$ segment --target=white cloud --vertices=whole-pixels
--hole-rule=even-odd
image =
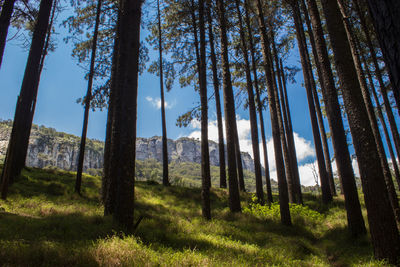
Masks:
[[[159,98],[155,98],[148,96],[145,98],[154,108],[159,109],[161,109],[161,99]],[[170,103],[166,101],[165,101],[165,107],[166,109],[170,109],[175,105]]]
[[[239,141],[241,151],[249,153],[253,158],[253,152],[251,138],[251,134],[250,121],[237,116],[237,125]],[[298,162],[302,162],[308,158],[315,157],[315,151],[310,141],[300,136],[296,133],[294,133],[294,137]],[[302,184],[307,185],[311,185],[315,184],[310,163],[307,163],[299,166],[299,170]],[[272,137],[267,140],[267,148],[269,165],[271,176],[276,181],[276,170],[274,150]],[[217,120],[209,121],[208,126],[208,131],[209,139],[218,143],[218,129]],[[198,139],[201,137],[201,123],[197,120],[193,120],[190,126],[194,131],[189,134],[188,137]],[[261,140],[261,136],[259,136],[260,142],[259,144],[261,160],[263,157],[263,150]],[[226,137],[225,130],[224,126],[224,137]],[[264,165],[262,160],[260,164]]]

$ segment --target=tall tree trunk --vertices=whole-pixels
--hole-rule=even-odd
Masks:
[[[51,13],[50,20],[46,34],[46,38],[39,66],[39,76],[37,86],[38,87],[34,90],[35,92],[32,98],[32,105],[28,121],[27,119],[27,124],[32,124],[34,116],[37,101],[37,96],[40,82],[40,78],[44,65],[45,59],[48,53],[48,49],[50,44],[52,30],[53,24],[55,18],[55,14],[57,7],[57,0],[54,0]],[[29,142],[28,142],[22,144],[18,149],[22,153],[17,164],[18,168],[22,170],[25,165],[26,158],[28,153]],[[29,139],[30,135],[30,128],[25,128],[24,135],[23,139]]]
[[[400,239],[395,219],[388,195],[387,189],[385,184],[383,171],[366,109],[362,99],[362,93],[355,69],[349,44],[337,1],[323,0],[321,1],[332,46],[337,70],[342,90],[344,103],[347,113],[354,146],[358,161],[366,206],[367,210],[371,236],[374,249],[375,256],[380,259],[386,259],[391,263],[395,264],[398,262],[400,253]]]
[[[216,104],[217,121],[218,131],[218,138],[220,173],[220,188],[227,188],[226,173],[225,150],[223,131],[223,127],[221,107],[219,88],[220,86],[218,75],[217,66],[217,61],[214,44],[214,36],[212,22],[211,9],[211,5],[210,1],[207,1],[207,11],[209,39],[210,52],[210,56],[212,64],[211,66],[213,75],[213,79],[214,93]]]
[[[345,204],[347,215],[348,226],[350,231],[353,236],[357,236],[365,234],[366,230],[359,200],[350,156],[347,144],[346,134],[345,134],[337,92],[334,81],[328,53],[323,31],[320,17],[317,5],[315,0],[307,0],[308,7],[313,29],[317,52],[320,63],[322,75],[320,78],[324,84],[321,88],[326,110],[328,122],[330,127],[332,138],[333,147],[335,152],[335,159],[342,188],[345,199]]]
[[[262,112],[262,108],[260,92],[257,74],[257,63],[255,55],[255,50],[252,30],[250,21],[249,10],[249,5],[248,0],[244,0],[245,6],[245,11],[246,25],[248,30],[248,34],[252,64],[252,68],[256,98],[258,108],[257,109],[259,116],[261,132],[262,144],[264,156],[264,166],[266,183],[267,195],[267,202],[272,203],[273,201],[271,183],[270,178],[268,158],[267,145],[265,132],[264,121]]]
[[[373,81],[373,79],[368,66],[365,54],[359,49],[359,53],[361,54],[363,63],[365,67],[368,79],[373,96],[376,104],[376,108],[378,117],[381,122],[388,148],[393,162],[394,162],[393,167],[396,180],[400,186],[400,173],[396,161],[393,150],[388,131],[380,105],[379,101]],[[382,151],[382,155],[384,159],[383,167],[388,170],[385,170],[385,179],[387,186],[390,199],[394,212],[397,221],[399,221],[400,217],[399,215],[400,209],[398,202],[398,199],[390,170],[388,164],[386,157],[386,154],[384,150],[382,140],[381,142],[381,148],[377,147]],[[372,105],[372,109],[374,112],[374,108]],[[358,45],[358,49],[360,48]]]
[[[112,142],[113,128],[113,123],[115,115],[115,104],[117,100],[116,87],[116,76],[118,63],[119,47],[119,36],[120,16],[118,13],[118,18],[115,29],[116,33],[114,41],[113,53],[112,60],[111,77],[107,119],[106,132],[104,154],[103,166],[102,189],[102,198],[104,205],[104,215],[110,215],[114,213],[115,202],[116,194],[116,184],[115,179],[112,178],[112,172],[111,155],[113,146]]]
[[[372,76],[372,75],[367,64],[367,61],[365,57],[365,54],[362,53],[363,58],[363,62],[366,70],[368,79],[370,86],[374,99],[376,106],[378,117],[381,122],[381,123],[389,151],[392,160],[393,168],[396,180],[397,181],[399,190],[400,190],[400,173],[395,154],[394,153],[391,141],[384,117],[379,99],[376,90]]]
[[[288,190],[284,167],[279,129],[278,112],[275,105],[273,105],[275,99],[275,95],[273,83],[273,76],[271,70],[272,62],[270,50],[270,44],[267,35],[266,24],[265,22],[261,0],[257,0],[257,4],[258,22],[260,31],[262,50],[264,61],[265,74],[267,79],[269,104],[271,118],[272,134],[274,145],[276,166],[278,182],[280,208],[281,222],[286,225],[292,225],[289,207]]]
[[[373,64],[374,64],[375,72],[376,77],[379,83],[383,100],[391,131],[395,146],[398,158],[400,156],[400,138],[397,126],[392,110],[390,102],[388,96],[387,90],[382,77],[382,73],[379,66],[376,54],[375,49],[372,42],[370,33],[370,29],[368,29],[365,16],[362,12],[359,0],[354,1],[356,10],[359,17],[361,26],[365,34],[366,39],[366,43],[370,51],[371,56]],[[399,105],[397,109],[400,109]]]
[[[283,152],[285,164],[287,183],[288,183],[289,199],[290,203],[300,203],[300,199],[298,199],[297,194],[297,189],[299,184],[296,178],[295,171],[293,164],[292,158],[290,154],[293,150],[291,147],[293,144],[290,139],[289,126],[286,107],[285,103],[285,99],[283,93],[283,88],[280,69],[279,63],[278,54],[275,43],[275,37],[273,32],[271,29],[271,43],[273,51],[273,57],[275,61],[276,70],[274,71],[278,86],[276,89],[276,93],[278,104],[280,99],[280,105],[276,106],[279,111],[278,115],[278,119],[280,114],[283,120],[282,124],[283,135],[281,137],[283,146]]]
[[[6,41],[8,30],[10,24],[11,18],[16,0],[5,0],[2,6],[2,7],[0,15],[0,67],[1,69],[2,60],[4,52]]]
[[[255,169],[256,191],[257,198],[259,203],[263,205],[264,203],[264,197],[262,181],[260,160],[258,132],[257,119],[253,86],[251,76],[250,64],[248,56],[248,48],[245,34],[243,26],[242,15],[240,9],[240,0],[235,0],[236,4],[236,9],[238,17],[239,23],[239,28],[241,41],[241,45],[243,57],[245,64],[246,84],[248,96],[248,105],[250,121],[253,156]]]
[[[315,81],[313,76],[309,54],[307,45],[299,6],[297,1],[289,0],[289,2],[292,8],[296,30],[296,34],[303,68],[304,79],[307,95],[308,102],[311,121],[315,148],[319,171],[319,175],[321,183],[322,195],[322,200],[324,203],[328,203],[332,201],[332,194],[330,190],[328,177],[326,169],[324,156],[323,152],[321,139],[316,113],[314,102],[313,92],[313,86],[315,89]]]
[[[82,175],[84,160],[85,148],[87,132],[89,115],[91,99],[92,99],[92,88],[94,75],[94,71],[96,55],[98,34],[98,29],[99,27],[101,10],[102,0],[98,0],[97,5],[95,24],[91,52],[91,57],[87,91],[85,99],[85,105],[83,126],[80,145],[78,160],[77,173],[75,187],[75,192],[81,195],[81,189]]]
[[[375,115],[375,111],[373,107],[364,72],[362,66],[360,55],[361,52],[359,42],[357,38],[354,34],[352,27],[351,27],[348,15],[342,0],[338,0],[339,7],[342,13],[344,24],[346,31],[352,54],[355,65],[355,69],[360,83],[361,90],[373,133],[375,140],[385,180],[390,202],[395,216],[398,221],[400,221],[400,210],[397,197],[394,186],[391,173],[389,167],[386,156],[376,117]]]
[[[39,78],[40,61],[45,43],[46,35],[49,23],[51,9],[53,1],[51,0],[41,0],[40,7],[34,31],[23,80],[19,97],[17,102],[13,125],[2,175],[1,194],[2,199],[6,199],[8,188],[8,183],[13,181],[19,176],[23,166],[18,163],[26,161],[23,157],[27,153],[18,148],[28,147],[29,139],[29,134],[32,124],[31,118],[37,93]]]
[[[400,115],[400,44],[399,40],[400,32],[400,1],[396,0],[367,0],[370,12],[372,16],[376,32],[382,51],[383,56],[387,67],[388,68],[394,96],[396,101],[399,113]]]
[[[160,84],[161,106],[162,128],[162,143],[163,165],[163,186],[170,186],[168,170],[168,146],[167,135],[166,124],[165,105],[164,90],[163,67],[163,59],[162,52],[163,54],[162,39],[161,16],[159,0],[157,0],[157,12],[158,22],[159,54],[159,60]]]
[[[202,214],[207,220],[211,220],[210,197],[210,189],[211,185],[210,170],[209,149],[208,140],[208,109],[207,86],[206,58],[206,48],[205,27],[205,23],[204,0],[199,0],[199,13],[200,47],[200,62],[199,77],[200,87],[201,109],[201,166],[202,186],[202,190],[201,194],[202,198]]]
[[[116,75],[116,92],[112,139],[111,162],[110,171],[112,171],[112,179],[115,179],[116,189],[115,206],[113,216],[115,221],[129,231],[133,229],[134,195],[136,136],[137,109],[138,77],[138,71],[140,36],[141,9],[142,1],[128,0],[121,0],[120,3],[121,12],[120,13],[119,39],[118,63]]]
[[[221,33],[220,37],[221,39],[221,48],[222,56],[221,60],[223,75],[223,87],[224,103],[225,125],[226,133],[227,151],[229,195],[229,207],[232,212],[241,212],[241,208],[239,190],[237,182],[237,175],[235,153],[235,142],[234,137],[236,130],[236,118],[234,105],[235,105],[232,86],[230,69],[229,68],[228,45],[226,25],[227,23],[225,15],[225,8],[223,0],[217,0],[217,9]]]
[[[271,70],[273,77],[273,89],[275,93],[275,97],[274,102],[270,102],[270,104],[275,104],[276,106],[278,118],[279,131],[282,147],[283,157],[286,176],[287,183],[288,187],[288,197],[290,203],[296,203],[295,184],[296,186],[292,172],[288,147],[288,143],[286,137],[286,127],[284,123],[281,106],[279,101],[282,99],[282,96],[279,96],[279,93],[277,83],[277,73],[274,68],[272,56],[274,55],[271,54]],[[274,42],[272,37],[270,42],[273,50],[274,50]]]
[[[292,143],[291,148],[291,152],[290,152],[292,159],[291,159],[293,163],[296,182],[296,197],[299,204],[303,204],[302,192],[301,188],[299,172],[298,167],[296,151],[292,124],[290,111],[288,98],[287,94],[287,90],[286,81],[282,59],[280,59],[280,64],[279,71],[283,86],[283,95],[285,99],[285,109],[288,117],[288,132],[289,136],[288,140]]]
[[[319,128],[320,129],[323,151],[328,178],[330,188],[332,195],[336,196],[337,195],[335,186],[334,181],[332,167],[330,159],[329,147],[328,146],[328,141],[325,130],[324,122],[319,100],[318,93],[315,86],[314,86],[312,91],[315,105]],[[318,56],[315,42],[311,24],[306,7],[305,0],[301,0],[300,4],[302,9],[307,27],[307,31],[312,49],[313,54],[316,67],[321,87],[325,86],[322,80],[322,74],[320,64],[321,66]]]
[[[238,180],[239,190],[243,192],[247,191],[246,190],[245,187],[244,178],[243,167],[241,153],[240,147],[239,138],[237,130],[236,119],[235,122],[235,126],[236,124],[234,137],[235,139],[235,154],[237,169]]]

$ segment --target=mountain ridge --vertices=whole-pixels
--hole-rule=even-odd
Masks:
[[[43,126],[33,125],[30,138],[26,162],[26,166],[42,168],[49,166],[57,167],[64,170],[75,171],[77,166],[77,162],[79,150],[80,137],[70,134],[62,132],[58,132],[56,129]],[[187,137],[182,137],[176,140],[168,139],[168,156],[169,162],[189,162],[200,163],[201,159],[200,141]],[[154,136],[149,138],[138,137],[136,144],[136,160],[142,160],[154,159],[159,162],[162,162],[162,139],[158,136]],[[104,142],[93,139],[87,139],[86,151],[85,152],[84,171],[86,172],[90,169],[101,169],[103,165],[103,156]],[[0,160],[4,160],[12,127],[12,120],[0,121]],[[210,157],[210,164],[214,166],[219,166],[219,157],[218,144],[210,139],[209,143]],[[254,172],[254,162],[250,155],[246,152],[241,152],[242,156],[243,169]]]

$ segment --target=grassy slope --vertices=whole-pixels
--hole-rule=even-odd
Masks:
[[[311,195],[305,195],[306,207],[292,206],[294,227],[286,227],[279,224],[278,206],[274,205],[271,209],[251,210],[251,194],[242,194],[243,204],[246,211],[241,214],[231,214],[226,206],[227,200],[227,191],[219,189],[212,188],[213,221],[207,222],[201,218],[200,197],[200,189],[174,186],[167,189],[155,183],[137,182],[136,187],[135,217],[145,216],[134,235],[125,236],[112,223],[112,218],[102,216],[103,209],[98,198],[101,182],[99,177],[85,176],[83,186],[83,197],[73,195],[74,173],[52,170],[26,169],[18,182],[11,187],[11,192],[7,201],[0,200],[0,266],[182,266],[371,266],[385,266],[382,263],[372,260],[372,250],[367,239],[353,240],[348,237],[345,227],[346,220],[342,200],[337,199],[329,206],[321,206],[319,199]]]

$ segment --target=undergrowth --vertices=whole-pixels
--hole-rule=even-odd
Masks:
[[[212,221],[204,220],[201,215],[201,200],[199,188],[187,188],[178,186],[164,187],[154,182],[136,182],[135,191],[135,221],[142,215],[144,218],[134,234],[126,234],[115,224],[110,216],[103,216],[103,209],[100,199],[101,181],[99,177],[87,175],[83,176],[82,197],[73,193],[75,173],[55,170],[29,169],[24,170],[18,181],[10,187],[11,190],[7,201],[0,200],[0,266],[215,266],[385,266],[385,264],[373,259],[371,246],[368,238],[352,239],[346,229],[346,215],[344,209],[343,198],[337,197],[331,205],[322,205],[319,196],[304,194],[304,206],[290,205],[293,227],[284,226],[280,223],[278,202],[265,207],[255,203],[252,194],[245,193],[241,195],[243,213],[231,213],[227,207],[228,194],[226,189],[211,188]]]

